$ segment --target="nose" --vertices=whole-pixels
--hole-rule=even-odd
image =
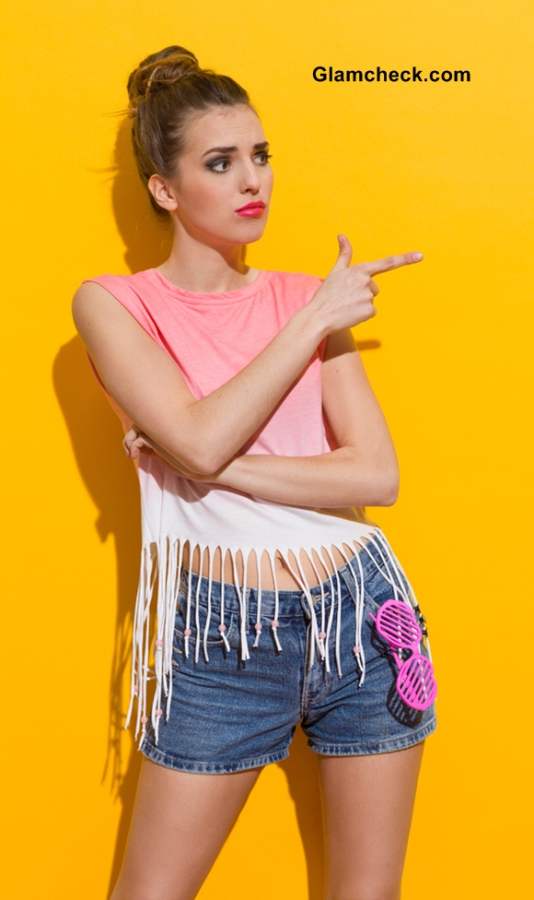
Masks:
[[[256,167],[252,163],[247,165],[246,165],[241,181],[241,191],[252,190],[255,192],[259,191],[261,184],[261,180],[260,175]]]

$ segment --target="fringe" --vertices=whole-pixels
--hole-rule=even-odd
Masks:
[[[211,617],[211,595],[213,554],[209,544],[193,543],[188,539],[164,537],[159,542],[147,541],[142,545],[141,562],[134,614],[130,700],[124,727],[129,728],[136,696],[137,710],[135,738],[140,734],[138,748],[146,735],[147,713],[147,683],[154,678],[156,683],[151,710],[151,720],[157,746],[159,731],[159,721],[164,712],[162,705],[163,693],[167,697],[165,716],[169,718],[172,693],[172,660],[174,628],[181,576],[184,544],[190,543],[190,559],[194,558],[194,550],[199,546],[201,572],[204,552],[208,552],[208,607],[203,639],[200,634],[199,599],[201,579],[198,579],[195,602],[196,641],[194,651],[198,663],[201,642],[205,661],[209,662],[207,640]],[[313,666],[316,650],[327,671],[331,671],[329,655],[330,635],[336,612],[335,652],[338,675],[342,676],[340,657],[341,625],[341,583],[331,549],[325,548],[328,559],[323,555],[322,549],[301,547],[298,553],[278,551],[305,595],[310,612],[311,638],[308,647],[308,670]],[[337,548],[349,566],[355,585],[355,641],[353,650],[360,672],[359,687],[365,681],[365,661],[362,645],[362,631],[364,615],[364,576],[359,550],[365,550],[392,586],[395,599],[401,598],[415,609],[421,622],[425,626],[413,589],[389,543],[379,528],[375,527],[372,533],[342,542],[353,549],[359,573],[358,578],[342,543],[330,544]],[[279,600],[275,569],[276,551],[265,548],[255,553],[258,590],[256,633],[253,647],[258,647],[261,636],[261,598],[260,561],[267,552],[272,572],[275,597],[275,610],[270,625],[274,641],[279,652],[283,650],[277,633]],[[243,555],[244,569],[243,585],[239,586],[233,548],[221,547],[221,561],[224,567],[226,553],[230,551],[235,587],[238,595],[240,611],[241,660],[250,659],[247,635],[246,576],[251,548]],[[300,552],[306,553],[321,587],[320,624],[317,620],[317,610],[299,558]],[[156,575],[158,575],[156,636],[154,648],[154,667],[147,665],[150,656],[149,631],[151,602]],[[316,549],[330,582],[332,602],[325,630],[325,598],[323,588],[324,577],[319,574],[311,549]],[[188,578],[184,654],[189,657],[189,639],[191,635],[191,588],[192,572],[190,568]],[[224,582],[222,582],[220,623],[218,627],[226,649],[230,651],[224,618]],[[432,660],[427,630],[424,626],[423,633],[428,649],[428,657]],[[289,553],[294,553],[297,572],[289,559]],[[369,546],[376,548],[381,563],[377,561]]]

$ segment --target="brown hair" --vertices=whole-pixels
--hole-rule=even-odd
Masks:
[[[131,138],[138,171],[143,182],[147,188],[151,205],[158,215],[169,214],[155,200],[147,185],[150,176],[156,173],[165,178],[172,178],[176,173],[177,160],[185,145],[185,134],[188,117],[192,112],[206,110],[211,106],[246,104],[256,113],[245,89],[229,76],[219,74],[212,70],[200,68],[196,55],[182,46],[172,45],[144,58],[128,77],[127,86],[129,105],[126,113],[132,120]]]

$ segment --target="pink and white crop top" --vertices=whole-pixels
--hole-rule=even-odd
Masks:
[[[328,641],[318,627],[316,612],[300,560],[305,553],[322,583],[311,551],[315,551],[331,577],[336,569],[331,549],[334,545],[350,565],[351,559],[343,545],[356,550],[371,541],[389,573],[388,563],[406,575],[378,525],[344,518],[332,513],[276,503],[236,490],[187,479],[155,453],[140,453],[136,464],[140,488],[142,541],[141,561],[134,615],[130,702],[124,727],[129,725],[135,696],[137,700],[136,738],[141,725],[140,744],[145,736],[148,679],[156,678],[151,717],[157,742],[159,718],[162,714],[162,688],[166,694],[168,717],[172,692],[172,641],[184,545],[189,542],[191,560],[198,545],[201,569],[206,552],[210,571],[215,550],[230,554],[235,572],[235,555],[241,550],[246,574],[249,555],[256,560],[259,586],[259,560],[265,551],[271,564],[276,601],[275,624],[279,602],[274,561],[277,551],[302,588],[310,607],[312,636],[309,665],[313,665],[315,645],[329,672]],[[280,331],[296,311],[308,303],[324,279],[304,273],[262,270],[254,282],[235,290],[216,293],[194,292],[177,287],[155,267],[127,275],[105,274],[84,280],[97,282],[131,313],[138,323],[174,360],[193,395],[200,399],[221,386],[253,360]],[[306,370],[241,452],[294,456],[324,454],[337,446],[323,414],[321,390],[321,367],[327,339],[323,339],[310,359]],[[356,583],[355,628],[355,655],[364,681],[365,665],[361,645],[364,585],[362,565],[357,557],[359,576],[350,567]],[[246,632],[246,585],[235,584],[241,607],[241,659],[250,658]],[[153,663],[150,667],[150,611],[156,573],[159,577]],[[197,660],[202,637],[197,633],[195,653]],[[90,357],[90,363],[102,388],[110,399]],[[187,591],[187,620],[189,624],[191,596]],[[125,414],[121,419],[125,432],[130,425]],[[273,623],[273,636],[280,650],[280,643]],[[298,572],[292,564],[288,553],[294,554]],[[203,652],[208,661],[208,648],[204,639]],[[339,675],[341,671],[338,648],[336,653]],[[331,578],[333,597],[337,586]],[[225,641],[224,621],[220,633]]]

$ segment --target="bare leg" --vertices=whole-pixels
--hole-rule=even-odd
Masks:
[[[193,900],[205,879],[263,767],[227,774],[202,774],[177,771],[159,765],[143,757],[125,855],[119,879],[109,900]]]
[[[373,755],[340,757],[320,757],[321,793],[327,861],[326,900],[399,900],[403,867],[424,743],[420,743],[402,750]]]

